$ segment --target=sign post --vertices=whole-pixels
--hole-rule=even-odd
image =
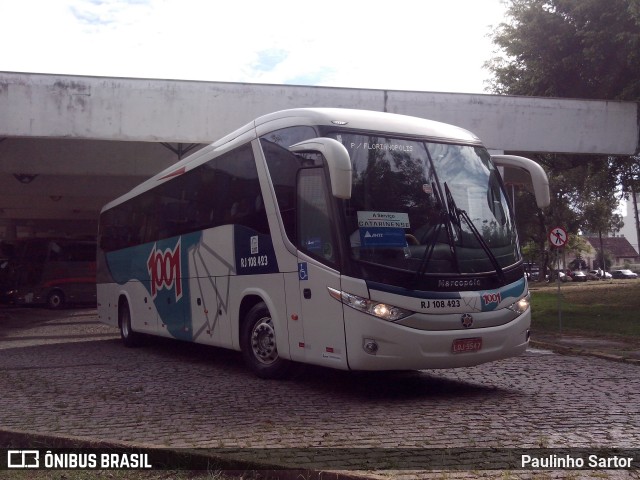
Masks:
[[[558,310],[559,330],[561,336],[562,334],[562,318],[561,303],[560,280],[560,254],[568,239],[568,234],[564,228],[557,226],[549,230],[548,238],[551,245],[556,249],[557,267],[557,298]]]

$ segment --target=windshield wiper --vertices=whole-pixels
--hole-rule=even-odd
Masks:
[[[422,274],[423,275],[427,267],[432,255],[439,236],[442,228],[442,223],[438,223],[435,227],[433,232],[429,243],[426,247],[418,269],[416,271],[415,278],[416,282]]]
[[[431,239],[426,247],[419,266],[415,275],[415,283],[423,275],[426,270],[433,253],[444,224],[447,230],[447,235],[449,239],[448,245],[450,250],[450,254],[456,269],[458,271],[457,257],[455,251],[453,235],[450,229],[446,211],[437,186],[435,182],[432,182],[432,189],[439,215],[438,223],[435,225],[433,233],[431,235]]]
[[[504,283],[505,279],[504,272],[497,259],[484,239],[473,223],[471,219],[466,211],[457,207],[456,203],[446,182],[444,182],[444,186],[447,205],[451,222],[458,227],[461,241],[462,241],[462,230],[460,218],[463,219],[482,248],[486,254],[501,282]]]

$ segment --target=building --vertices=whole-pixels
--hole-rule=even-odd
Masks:
[[[635,264],[640,262],[640,257],[636,251],[629,242],[626,237],[620,236],[615,237],[603,237],[602,242],[605,253],[613,263],[613,266],[622,266],[626,263],[631,264]],[[600,240],[598,236],[583,237],[586,241],[587,247],[587,251],[582,254],[582,258],[585,262],[588,269],[594,269],[599,267],[599,260]]]

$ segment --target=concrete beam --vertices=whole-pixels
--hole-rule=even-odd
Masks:
[[[415,101],[412,92],[389,92],[389,104],[395,112],[426,118],[430,117],[468,129],[479,136],[487,148],[504,151],[632,155],[639,151],[639,104],[632,102],[603,101],[509,96],[455,94],[420,96],[420,101]]]
[[[414,115],[457,125],[473,131],[492,149],[507,151],[558,152],[631,155],[637,152],[639,147],[638,106],[635,102],[620,102],[424,92],[208,82],[0,73],[0,136],[57,137],[129,141],[209,143],[262,114],[293,107],[337,107],[358,108]]]

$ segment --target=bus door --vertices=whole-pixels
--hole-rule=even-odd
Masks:
[[[301,169],[298,174],[297,185],[297,223],[298,273],[301,307],[301,318],[304,334],[305,360],[310,363],[348,369],[342,304],[330,297],[327,287],[340,290],[340,274],[336,267],[338,252],[336,242],[335,222],[332,217],[329,200],[330,199],[324,170],[320,167]]]

